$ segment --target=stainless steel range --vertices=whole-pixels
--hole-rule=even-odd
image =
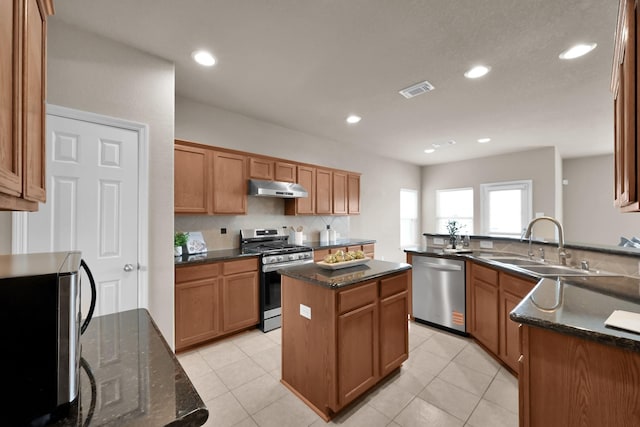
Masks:
[[[265,332],[279,328],[281,324],[281,277],[277,271],[282,268],[309,263],[313,263],[313,248],[288,243],[288,235],[281,233],[276,229],[240,229],[240,247],[243,253],[256,253],[261,254],[260,261],[261,270],[260,279],[260,329]]]

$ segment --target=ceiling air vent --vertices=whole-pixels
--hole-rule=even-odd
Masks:
[[[417,83],[407,88],[400,90],[399,93],[403,96],[408,99],[422,94],[430,91],[434,89],[433,85],[427,81],[422,81],[424,82]]]

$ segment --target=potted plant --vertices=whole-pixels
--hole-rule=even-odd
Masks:
[[[174,256],[181,256],[182,254],[182,249],[184,245],[186,245],[188,238],[189,233],[181,232],[176,232],[174,235]]]
[[[455,220],[449,220],[447,224],[447,230],[449,234],[449,239],[451,246],[452,249],[456,249],[456,244],[458,232],[464,227],[464,225]]]

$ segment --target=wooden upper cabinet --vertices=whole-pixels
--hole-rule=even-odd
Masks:
[[[268,159],[257,157],[249,157],[249,178],[253,179],[270,180],[274,180],[274,161]]]
[[[347,199],[348,195],[347,184],[347,174],[343,172],[335,171],[334,170],[332,184],[333,182],[333,213],[340,215],[347,215],[347,210],[348,201]]]
[[[315,192],[316,190],[316,168],[299,165],[297,168],[297,183],[301,185],[308,193],[308,197],[304,198],[285,199],[285,215],[311,215],[315,214],[316,202]]]
[[[638,187],[638,162],[640,158],[640,150],[638,146],[638,134],[636,130],[636,124],[639,118],[640,111],[637,107],[638,100],[637,85],[638,75],[636,66],[637,56],[637,32],[638,12],[635,1],[627,0],[620,0],[615,42],[614,59],[611,87],[614,97],[614,205],[624,211],[634,212],[640,210]]]
[[[247,200],[247,188],[246,157],[241,155],[220,151],[213,151],[213,204],[212,211],[216,214],[246,214]]]
[[[296,182],[296,165],[292,163],[289,163],[277,161],[275,163],[275,181],[289,182],[293,183]]]
[[[333,200],[333,187],[332,176],[333,174],[331,170],[316,168],[316,214],[332,214],[333,212],[332,208]]]
[[[360,175],[354,174],[348,174],[347,178],[348,200],[348,214],[360,214]]]
[[[188,146],[180,145],[177,141],[174,150],[174,207],[175,213],[188,213],[205,214],[210,212],[209,195],[209,187],[210,176],[209,172],[210,164],[209,156],[210,150]]]
[[[45,126],[46,112],[45,108],[46,80],[46,16],[53,14],[53,6],[51,0],[21,0],[1,3],[0,9],[0,210],[21,210],[34,211],[38,209],[38,202],[46,201],[45,148]]]

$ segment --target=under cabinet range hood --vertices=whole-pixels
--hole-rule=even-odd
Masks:
[[[308,197],[308,192],[300,184],[285,182],[250,179],[249,182],[249,195],[253,196],[287,198],[301,198]]]

